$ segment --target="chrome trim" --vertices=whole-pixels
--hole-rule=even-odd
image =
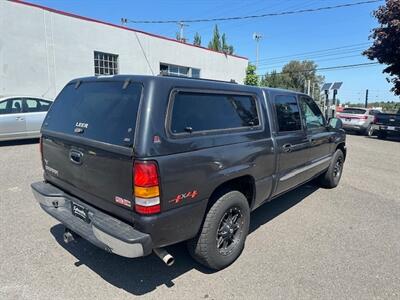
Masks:
[[[285,175],[280,178],[280,181],[284,181],[289,179],[299,174],[309,170],[319,165],[327,162],[331,160],[332,156],[329,156],[324,158],[317,160],[319,161],[315,161],[308,165],[294,170]]]

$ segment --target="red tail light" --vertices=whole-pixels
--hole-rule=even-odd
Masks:
[[[156,163],[147,161],[145,162],[135,162],[133,171],[134,175],[134,179],[133,186],[134,184],[135,207],[136,212],[143,214],[154,214],[160,212],[160,202],[159,179],[157,167]]]
[[[368,116],[365,115],[358,118],[363,119],[365,119],[363,120],[368,119]]]

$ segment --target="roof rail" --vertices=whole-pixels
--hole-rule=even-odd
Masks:
[[[166,73],[168,72],[162,72],[162,71],[156,76],[166,77],[170,77],[186,79],[191,80],[198,80],[215,82],[228,83],[235,84],[239,84],[233,79],[232,79],[229,81],[220,80],[203,78],[195,78],[181,75],[177,75]]]

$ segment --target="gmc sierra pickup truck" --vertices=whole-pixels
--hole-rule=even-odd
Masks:
[[[327,121],[314,101],[308,95],[286,90],[246,86],[233,83],[175,77],[118,75],[109,77],[94,77],[71,80],[60,93],[48,113],[41,130],[42,136],[40,145],[45,181],[33,183],[32,190],[42,209],[65,225],[64,241],[68,242],[80,237],[107,251],[129,258],[145,256],[154,252],[169,266],[175,260],[163,247],[186,240],[189,252],[199,262],[212,269],[221,269],[234,262],[241,253],[249,230],[250,212],[266,202],[313,179],[317,179],[322,187],[333,188],[337,186],[341,177],[346,156],[345,134],[338,119]]]

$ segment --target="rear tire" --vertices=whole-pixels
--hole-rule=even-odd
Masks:
[[[366,135],[370,137],[372,137],[374,135],[375,131],[372,125],[371,126],[370,124],[366,130]]]
[[[321,175],[320,174],[319,181],[320,185],[325,188],[335,188],[338,184],[340,180],[343,171],[344,157],[342,150],[338,149],[337,149],[333,156],[330,164],[326,172]]]
[[[204,223],[199,234],[187,243],[189,252],[195,260],[207,267],[212,269],[219,270],[228,266],[236,260],[240,255],[244,247],[245,241],[249,230],[250,212],[249,205],[246,197],[241,193],[237,191],[231,191],[220,197],[212,206],[206,215]]]

